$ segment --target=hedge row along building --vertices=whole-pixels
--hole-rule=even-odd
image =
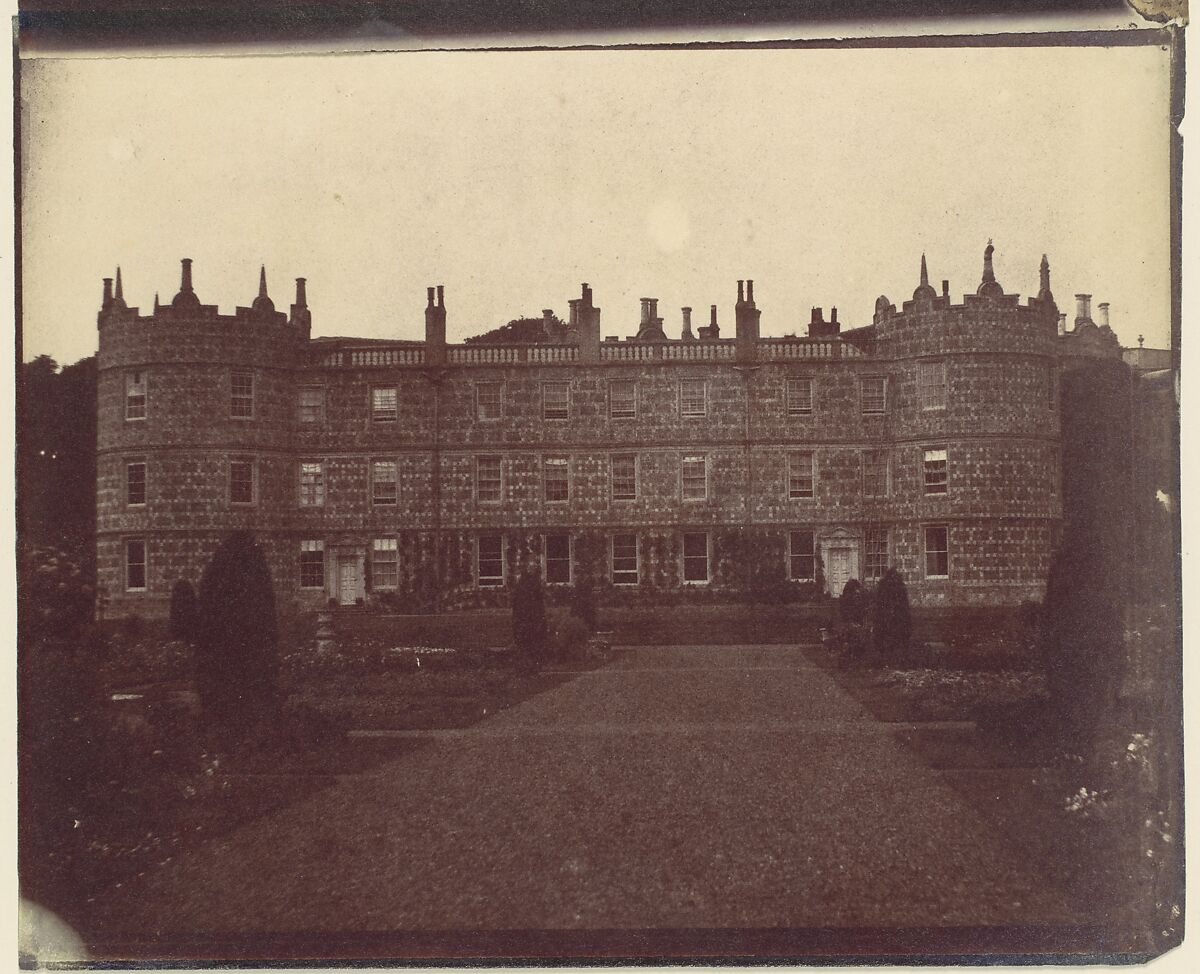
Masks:
[[[693,331],[690,308],[683,309],[681,338],[668,339],[654,299],[643,299],[638,332],[625,340],[601,337],[601,312],[587,283],[571,304],[565,331],[546,310],[547,341],[523,345],[446,344],[447,303],[442,286],[427,290],[424,342],[314,338],[303,278],[287,315],[275,309],[262,272],[258,297],[229,316],[196,297],[188,259],[174,300],[144,315],[123,300],[121,276],[106,280],[98,325],[98,571],[113,613],[161,614],[177,579],[197,581],[218,543],[233,529],[251,529],[265,548],[282,602],[309,606],[382,600],[414,611],[507,601],[506,589],[532,560],[552,586],[589,576],[614,600],[676,596],[803,598],[897,567],[917,604],[1009,604],[1041,596],[1060,518],[1059,374],[1080,356],[1121,357],[1108,323],[1091,321],[1089,295],[1080,296],[1073,330],[1057,310],[1044,257],[1039,292],[1023,304],[996,281],[989,242],[980,285],[959,304],[930,285],[923,255],[918,286],[901,308],[880,296],[871,325],[847,329],[815,308],[805,338],[762,338],[753,281],[738,282],[732,336],[712,306],[709,323]]]

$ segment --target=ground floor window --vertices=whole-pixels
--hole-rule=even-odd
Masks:
[[[389,589],[396,589],[398,584],[398,549],[397,538],[381,538],[373,540],[372,549],[372,586],[374,590]]]
[[[637,585],[639,581],[638,547],[636,534],[631,533],[613,534],[611,541],[611,553],[612,581],[614,585]]]
[[[707,533],[701,532],[683,534],[683,577],[685,582],[701,583],[709,581],[709,537]]]
[[[865,579],[870,580],[876,580],[882,577],[888,565],[889,557],[888,532],[886,528],[880,527],[868,527],[865,532]]]
[[[570,535],[565,533],[551,533],[544,536],[545,579],[547,583],[556,584],[569,584],[571,580],[571,566]]]
[[[814,534],[812,531],[798,530],[789,532],[788,543],[788,563],[789,579],[795,581],[815,581],[815,567],[816,563]]]
[[[316,540],[306,540],[301,542],[300,563],[300,587],[305,588],[323,589],[325,585],[324,541]]]
[[[944,525],[931,525],[925,527],[925,562],[927,578],[948,578],[949,558],[948,527]]]
[[[503,546],[503,540],[501,535],[480,535],[477,541],[477,584],[482,587],[495,587],[504,585]]]
[[[128,539],[125,548],[126,560],[126,588],[130,591],[144,591],[147,587],[147,569],[146,542],[142,539]]]

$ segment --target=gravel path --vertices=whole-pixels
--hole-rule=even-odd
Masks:
[[[960,926],[1070,922],[1055,887],[1021,848],[1006,847],[994,829],[795,647],[638,647],[617,661],[453,735],[431,736],[428,744],[357,780],[346,780],[171,863],[109,903],[118,927],[164,937],[240,932],[567,929]]]

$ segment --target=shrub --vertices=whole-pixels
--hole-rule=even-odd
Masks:
[[[597,613],[597,600],[595,590],[590,575],[582,572],[573,587],[570,611],[572,616],[581,621],[588,633],[595,632],[598,626]]]
[[[591,634],[585,623],[574,615],[570,615],[563,620],[558,627],[556,634],[557,654],[560,658],[573,661],[579,661],[586,658],[588,642]]]
[[[893,567],[885,571],[875,592],[873,620],[874,651],[882,657],[895,657],[907,651],[912,635],[912,622],[907,591],[903,579]]]
[[[865,622],[868,606],[868,595],[859,580],[852,578],[846,583],[838,600],[838,609],[840,621],[845,624],[861,626]]]
[[[173,638],[191,643],[195,642],[199,627],[199,611],[195,589],[187,579],[179,579],[172,588],[169,615],[168,633]]]
[[[247,531],[236,531],[218,548],[201,579],[199,595],[200,620],[195,668],[197,688],[206,721],[222,737],[239,737],[256,721],[277,716],[279,701],[278,638],[274,594],[270,571],[261,549]]]
[[[535,672],[541,667],[545,655],[547,638],[544,590],[539,573],[534,570],[524,573],[514,588],[512,596],[512,618],[514,643],[518,652],[519,662],[523,669]]]
[[[92,621],[95,593],[79,558],[62,549],[47,547],[31,546],[22,548],[18,578],[18,614],[20,639],[26,643],[48,637],[75,639]]]

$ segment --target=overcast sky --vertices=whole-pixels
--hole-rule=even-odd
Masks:
[[[94,352],[101,279],[122,265],[126,300],[149,311],[156,290],[168,302],[179,286],[179,257],[193,257],[196,293],[225,311],[252,301],[263,262],[277,307],[287,309],[297,276],[306,276],[316,335],[422,338],[425,286],[445,284],[451,341],[551,307],[562,316],[584,280],[593,285],[605,336],[635,333],[641,296],[657,297],[668,335],[678,335],[683,304],[703,323],[713,302],[731,335],[737,278],[754,278],[764,335],[803,334],[811,306],[836,306],[845,325],[867,324],[879,293],[898,303],[912,295],[923,250],[936,288],[947,277],[956,300],[979,284],[983,247],[993,237],[997,277],[1009,292],[1036,293],[1040,255],[1048,253],[1058,305],[1072,315],[1077,290],[1112,304],[1112,325],[1124,344],[1169,344],[1167,53],[1147,48],[1110,49],[429,53],[287,57],[42,60],[23,64],[23,248],[24,358],[47,352],[65,364]]]

